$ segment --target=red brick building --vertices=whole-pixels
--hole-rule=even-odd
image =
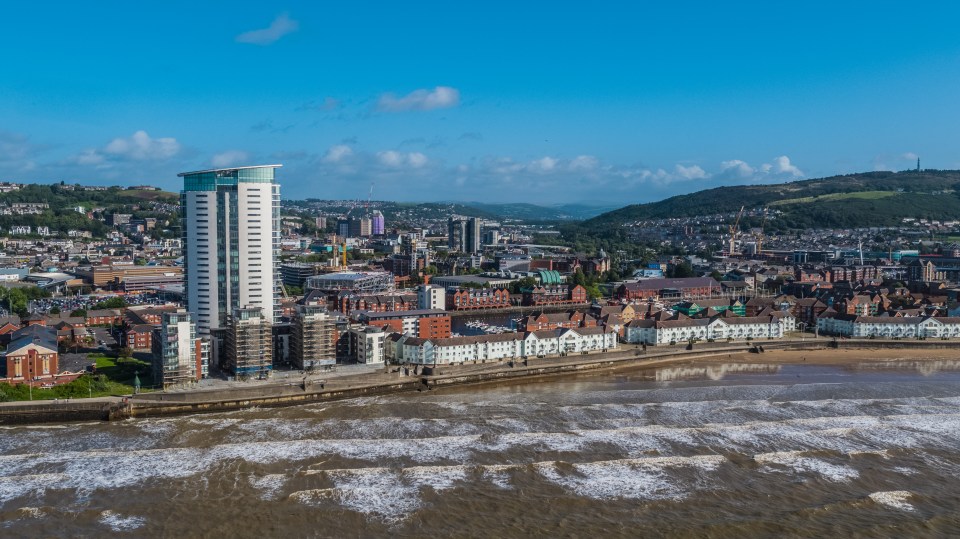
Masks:
[[[12,333],[12,339],[4,355],[5,371],[4,381],[12,384],[25,383],[33,385],[44,383],[56,383],[56,376],[59,372],[59,358],[56,340],[56,330],[35,324]]]
[[[571,329],[597,326],[597,320],[592,316],[579,311],[569,311],[564,313],[545,313],[541,312],[522,318],[518,324],[518,331],[527,332],[564,328]]]
[[[346,314],[355,311],[385,312],[404,311],[415,310],[417,307],[417,298],[416,294],[379,294],[369,295],[345,294],[338,298],[338,310]]]
[[[505,289],[474,289],[467,288],[463,289],[452,289],[447,291],[447,310],[475,310],[505,308],[510,306],[510,293]]]
[[[694,277],[692,278],[672,278],[652,279],[631,283],[625,283],[616,289],[617,299],[632,301],[663,297],[706,298],[721,290],[720,284],[711,277]]]
[[[523,305],[528,306],[560,305],[569,304],[582,304],[587,302],[587,294],[585,288],[580,285],[566,286],[568,285],[549,285],[545,286],[537,286],[523,291]]]
[[[86,324],[87,326],[120,324],[122,320],[121,314],[121,310],[117,309],[101,309],[97,310],[91,310],[86,313]]]
[[[135,350],[150,350],[152,347],[152,333],[155,326],[144,324],[138,324],[128,328],[125,335],[126,339],[126,346]]]
[[[451,316],[444,311],[440,310],[412,310],[401,312],[402,311],[380,313],[367,311],[355,312],[355,319],[362,324],[378,327],[389,327],[392,332],[408,334],[420,338],[449,338],[451,334]]]

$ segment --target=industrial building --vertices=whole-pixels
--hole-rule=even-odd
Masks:
[[[345,291],[351,291],[361,293],[374,293],[390,291],[394,289],[394,280],[393,275],[387,272],[351,272],[347,271],[313,276],[306,279],[306,289],[331,293]]]

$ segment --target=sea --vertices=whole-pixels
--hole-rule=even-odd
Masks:
[[[53,424],[0,429],[0,537],[496,537],[712,537],[947,537],[960,535],[960,361],[911,359],[843,365],[782,365],[758,363],[696,363],[511,384],[453,388],[300,406],[104,423]]]

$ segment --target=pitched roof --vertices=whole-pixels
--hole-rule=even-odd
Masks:
[[[628,290],[659,290],[667,288],[690,288],[713,287],[719,288],[719,283],[711,277],[694,277],[690,278],[670,278],[652,279],[631,283],[625,283],[623,286]]]

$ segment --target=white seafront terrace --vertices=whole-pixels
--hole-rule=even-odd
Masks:
[[[911,316],[907,317],[889,316],[862,316],[837,314],[821,316],[817,321],[818,331],[823,334],[856,337],[915,338],[919,337],[934,338],[960,338],[960,317]]]
[[[754,317],[717,317],[713,318],[670,320],[640,319],[629,322],[624,328],[624,340],[629,343],[656,345],[687,342],[693,339],[702,341],[711,340],[722,340],[775,339],[782,338],[787,331],[793,331],[795,324],[795,318],[787,313],[779,312],[771,315]]]
[[[386,359],[391,362],[430,365],[444,365],[464,362],[553,356],[594,351],[616,350],[619,346],[617,333],[611,329],[594,327],[586,328],[545,330],[525,333],[507,333],[466,337],[434,339],[423,339],[395,333],[387,338],[385,344]]]

